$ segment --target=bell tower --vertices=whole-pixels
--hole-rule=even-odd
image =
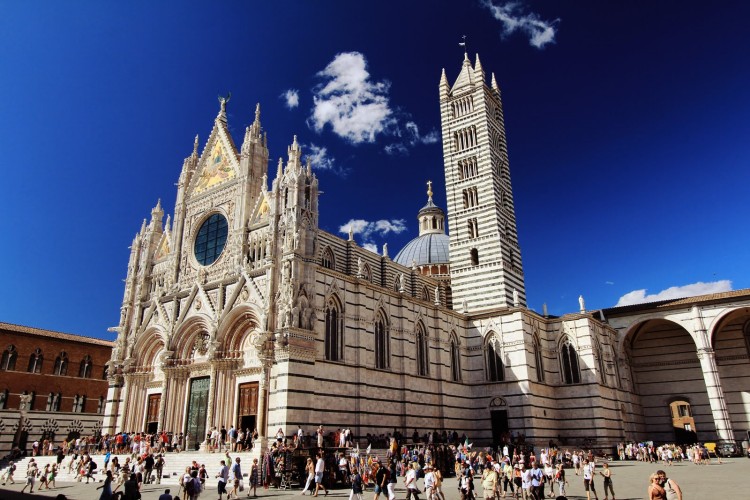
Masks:
[[[521,253],[518,241],[500,91],[493,73],[489,87],[478,54],[473,67],[466,53],[460,72],[451,88],[443,69],[439,86],[443,148],[451,261],[450,270],[454,308],[472,313],[503,307],[525,307],[526,302]]]

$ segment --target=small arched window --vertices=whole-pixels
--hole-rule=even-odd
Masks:
[[[429,364],[428,347],[427,336],[423,326],[420,322],[417,327],[416,336],[416,351],[417,373],[421,376],[427,376],[429,373]]]
[[[580,368],[578,355],[574,346],[569,338],[566,338],[561,345],[560,351],[561,361],[562,379],[565,384],[575,384],[580,383]]]
[[[423,286],[420,298],[425,301],[430,301],[430,294],[428,288],[425,286]]]
[[[32,354],[29,359],[28,372],[33,373],[41,373],[43,360],[42,350],[38,348]]]
[[[329,246],[324,251],[322,255],[321,261],[321,265],[325,268],[335,270],[335,261],[333,252]]]
[[[478,251],[476,248],[472,248],[470,251],[471,265],[475,266],[479,265],[479,258]]]
[[[73,406],[72,411],[75,413],[80,413],[84,412],[85,406],[85,399],[86,399],[85,395],[80,395],[76,394],[73,399]]]
[[[487,376],[487,380],[493,382],[504,381],[504,373],[505,369],[502,357],[502,352],[498,340],[493,331],[488,335],[489,339],[487,343],[485,351],[486,356]]]
[[[363,278],[368,281],[372,283],[372,272],[370,267],[366,262],[363,267]]]
[[[460,355],[459,346],[457,338],[454,331],[451,336],[450,346],[451,366],[451,371],[452,379],[455,383],[461,381],[461,376]]]
[[[385,369],[389,368],[389,362],[390,344],[388,324],[384,314],[380,313],[375,323],[375,366],[380,369]]]
[[[68,365],[68,357],[66,352],[62,351],[55,360],[54,371],[53,370],[54,375],[63,376],[67,375]]]
[[[18,355],[18,353],[14,345],[9,345],[3,353],[2,358],[0,362],[0,370],[6,371],[15,370],[15,366]]]
[[[325,355],[327,360],[338,361],[342,359],[343,350],[342,325],[340,310],[336,301],[332,298],[328,303],[325,310]]]
[[[545,375],[543,363],[543,359],[542,355],[540,342],[538,338],[534,335],[533,343],[534,355],[536,367],[537,382],[545,382]]]
[[[92,369],[92,360],[90,355],[86,355],[80,364],[79,371],[79,378],[90,378]]]

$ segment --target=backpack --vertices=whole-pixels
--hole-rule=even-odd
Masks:
[[[97,464],[94,460],[91,461],[90,470],[93,471],[97,469]]]
[[[184,483],[184,487],[187,495],[191,497],[194,493],[195,487],[194,482],[191,478],[191,480]]]

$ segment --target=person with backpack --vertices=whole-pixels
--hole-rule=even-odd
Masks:
[[[86,484],[89,484],[89,479],[94,479],[93,476],[94,473],[97,468],[97,465],[95,461],[89,456],[88,462],[85,467],[85,470]]]

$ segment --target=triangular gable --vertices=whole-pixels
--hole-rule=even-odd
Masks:
[[[461,71],[452,88],[450,92],[454,92],[459,89],[465,86],[473,84],[473,70],[470,65],[465,63],[462,67]]]
[[[190,191],[193,194],[200,194],[237,177],[240,170],[236,148],[230,135],[224,126],[220,126],[218,121],[208,140],[191,181],[192,187]]]
[[[259,194],[259,196],[251,213],[250,219],[250,225],[254,225],[268,220],[268,216],[270,212],[270,206],[267,193],[265,190]]]
[[[170,245],[169,244],[170,236],[169,232],[163,233],[157,248],[154,259],[158,261],[163,259],[168,256],[171,251]]]

